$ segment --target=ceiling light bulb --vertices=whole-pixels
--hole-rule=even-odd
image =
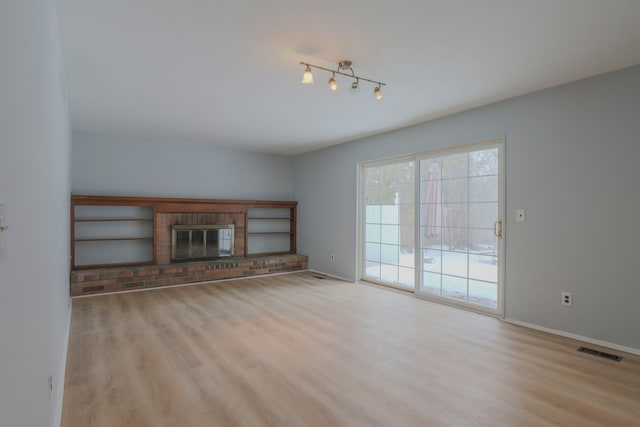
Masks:
[[[302,82],[304,84],[313,84],[314,82],[313,77],[310,66],[308,64],[304,72]]]
[[[350,93],[353,94],[357,94],[359,91],[359,87],[358,82],[357,80],[353,82],[350,89]]]
[[[383,98],[383,95],[379,86],[377,86],[374,90],[374,96],[376,100],[379,100]]]
[[[331,77],[328,82],[330,90],[332,91],[336,91],[338,87],[338,86],[334,78],[335,77]]]

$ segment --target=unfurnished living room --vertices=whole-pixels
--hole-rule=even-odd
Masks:
[[[0,427],[423,426],[640,426],[640,278],[640,2],[636,0],[400,0],[396,1],[10,0],[0,2]]]

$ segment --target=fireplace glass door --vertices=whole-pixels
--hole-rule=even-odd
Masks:
[[[171,257],[173,261],[182,261],[217,258],[233,256],[234,236],[234,224],[228,225],[172,225],[172,236]]]

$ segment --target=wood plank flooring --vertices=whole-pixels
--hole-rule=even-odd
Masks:
[[[62,427],[197,426],[640,426],[640,357],[624,353],[620,363],[575,352],[580,342],[507,324],[493,318],[432,303],[384,289],[326,279],[321,281],[308,272],[133,293],[74,299],[63,408]]]

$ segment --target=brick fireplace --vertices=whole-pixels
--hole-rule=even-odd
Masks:
[[[245,214],[242,212],[205,213],[197,212],[194,213],[158,213],[156,217],[155,235],[157,239],[155,243],[157,264],[167,264],[171,263],[171,226],[176,225],[219,225],[234,224],[234,254],[245,254]]]
[[[296,202],[282,201],[252,201],[209,199],[148,198],[142,197],[73,195],[71,199],[71,214],[72,269],[70,280],[70,295],[75,296],[185,284],[198,282],[304,270],[308,269],[308,257],[296,253]],[[172,262],[172,226],[179,229],[216,228],[220,226],[233,227],[233,251],[226,256],[203,260]],[[113,252],[113,244],[130,244],[136,259],[113,262],[87,254],[92,247],[103,245],[108,256],[110,250],[122,259],[127,252]],[[101,235],[101,230],[120,227],[122,223],[127,226],[119,229],[131,234]],[[274,249],[269,249],[269,239],[276,239]]]

